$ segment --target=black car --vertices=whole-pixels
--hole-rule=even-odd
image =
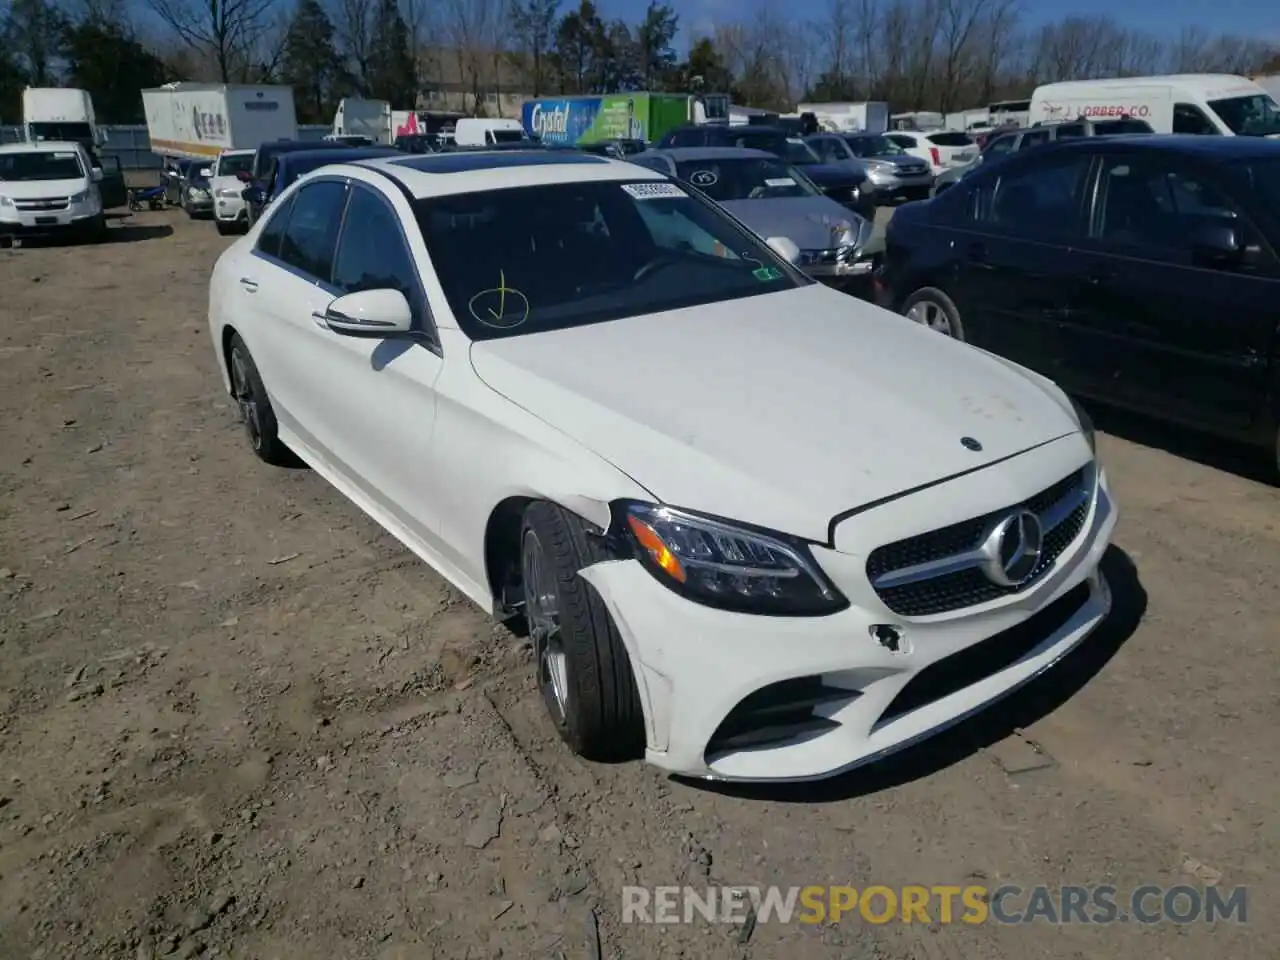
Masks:
[[[260,182],[256,182],[242,192],[250,222],[256,222],[270,203],[301,176],[326,165],[380,157],[398,157],[403,153],[391,147],[355,147],[336,145],[330,141],[312,144],[312,149],[304,151],[289,151],[276,155],[271,162],[271,166]]]
[[[887,228],[885,260],[876,279],[878,301],[930,327],[1016,361],[1061,383],[1068,391],[1265,448],[1280,459],[1280,143],[1251,137],[1136,136],[1061,140],[984,165],[934,200],[901,207]]]
[[[353,149],[340,142],[277,140],[261,144],[255,153],[250,170],[241,176],[248,189],[256,186],[265,189],[266,185],[265,179],[275,158],[284,154],[319,149]],[[248,225],[252,226],[255,221],[254,207],[245,195]]]
[[[875,218],[875,205],[865,170],[855,166],[826,164],[800,139],[782,127],[759,125],[696,124],[679,127],[669,131],[655,146],[655,150],[683,147],[735,147],[762,150],[776,155],[801,168],[802,172],[830,198],[865,217]]]

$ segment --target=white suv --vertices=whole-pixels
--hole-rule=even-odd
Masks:
[[[240,175],[250,173],[256,150],[231,150],[222,152],[216,160],[211,171],[210,186],[213,197],[215,223],[219,234],[226,235],[245,231],[247,224],[247,208],[242,194],[246,186]]]
[[[584,153],[505,150],[370,159],[324,167],[294,183],[216,263],[209,292],[210,333],[225,387],[239,404],[254,452],[270,464],[301,459],[485,610],[527,623],[542,696],[560,736],[588,758],[641,754],[669,772],[749,781],[822,777],[874,759],[941,729],[1049,668],[1103,621],[1111,601],[1099,564],[1117,518],[1105,474],[1095,459],[1091,428],[1058,387],[1027,370],[809,280],[777,251],[796,251],[783,237],[764,242],[710,201],[651,169]]]
[[[0,146],[0,237],[6,244],[26,236],[65,234],[97,240],[105,237],[107,228],[98,183],[103,175],[101,169],[94,168],[86,149],[78,143],[42,141]]]

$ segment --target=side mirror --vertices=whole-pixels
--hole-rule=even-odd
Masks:
[[[101,167],[93,167],[91,170],[90,178],[93,183],[101,183],[104,178],[104,173]]]
[[[776,253],[794,266],[798,264],[801,258],[801,250],[792,240],[786,237],[771,237],[766,240],[767,245]]]
[[[1242,232],[1238,224],[1231,222],[1202,225],[1193,230],[1191,237],[1191,248],[1194,259],[1201,263],[1220,266],[1240,262],[1245,256],[1245,247]]]
[[[335,332],[350,336],[382,338],[410,332],[412,328],[412,310],[403,293],[395,289],[376,289],[347,294],[332,301],[320,316],[327,327]]]
[[[243,183],[250,183],[252,178],[250,172],[245,170],[238,170],[235,175],[237,180]]]

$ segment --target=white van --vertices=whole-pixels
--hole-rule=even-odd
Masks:
[[[1148,122],[1156,133],[1267,136],[1280,136],[1280,107],[1264,89],[1245,77],[1223,74],[1191,74],[1181,75],[1059,82],[1040,86],[1033,93],[1030,115],[1031,123],[1061,122],[1081,118],[1095,119],[1127,116]]]
[[[457,119],[454,134],[454,141],[458,147],[480,147],[511,143],[519,143],[527,138],[520,121],[513,119],[465,118]]]
[[[103,176],[102,169],[93,167],[87,150],[78,142],[39,141],[0,146],[0,240],[7,246],[16,238],[33,235],[72,234],[87,239],[105,239],[107,228],[98,184]]]

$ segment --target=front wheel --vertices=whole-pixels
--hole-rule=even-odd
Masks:
[[[527,507],[522,524],[520,564],[525,616],[534,650],[538,685],[544,704],[560,737],[578,754],[588,759],[604,761],[630,759],[642,753],[644,742],[643,717],[629,656],[617,628],[602,600],[578,572],[606,556],[601,545],[589,535],[587,525],[578,517],[551,503],[537,502]]]
[[[954,303],[944,291],[931,287],[926,287],[918,290],[909,296],[903,304],[901,311],[904,316],[934,331],[961,341],[965,340],[964,331],[959,312]]]
[[[216,228],[219,235],[228,236],[236,232],[236,223],[220,220],[216,220]]]

